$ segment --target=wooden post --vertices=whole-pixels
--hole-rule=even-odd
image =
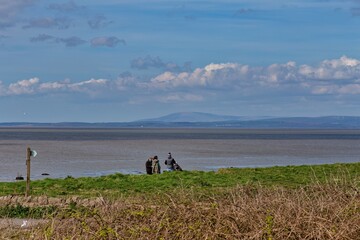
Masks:
[[[26,186],[26,191],[25,195],[26,197],[29,196],[30,190],[30,161],[31,151],[30,147],[27,147],[27,154],[26,163],[27,169]]]

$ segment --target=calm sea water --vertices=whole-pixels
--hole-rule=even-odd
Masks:
[[[118,172],[140,174],[145,172],[145,161],[150,156],[157,155],[163,164],[168,152],[172,152],[173,156],[184,169],[210,171],[225,167],[260,167],[280,165],[292,165],[315,164],[342,162],[360,162],[360,130],[255,130],[233,129],[157,129],[0,129],[0,181],[13,181],[17,175],[26,176],[26,147],[28,146],[37,151],[38,155],[31,159],[31,179],[37,179],[44,178],[41,173],[48,173],[50,177],[55,178],[87,176],[98,176]]]

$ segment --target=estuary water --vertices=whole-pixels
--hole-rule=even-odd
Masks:
[[[162,167],[166,168],[163,163],[169,151],[184,170],[214,171],[220,168],[233,167],[258,167],[294,165],[356,162],[360,161],[360,130],[273,130],[216,129],[160,129],[156,128],[118,129],[26,129],[3,128],[0,132],[0,181],[14,181],[15,177],[19,175],[26,177],[26,148],[29,147],[37,152],[37,156],[31,158],[31,179],[39,179],[47,177],[56,178],[88,176],[97,176],[115,173],[121,173],[140,174],[145,173],[145,162],[149,156],[158,155]],[[50,175],[42,176],[43,172]]]

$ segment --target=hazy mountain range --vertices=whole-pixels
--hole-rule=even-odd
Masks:
[[[238,116],[220,115],[207,113],[195,112],[181,112],[177,113],[174,113],[164,116],[158,118],[148,119],[138,120],[141,122],[173,122],[171,123],[178,122],[212,122],[233,121],[241,121],[256,120],[269,118],[271,117],[264,117],[266,116],[258,117],[252,117]]]
[[[259,116],[255,117],[219,115],[206,113],[194,112],[182,112],[171,114],[157,118],[146,119],[130,122],[106,122],[102,123],[74,122],[48,123],[14,122],[0,123],[0,127],[33,127],[66,128],[127,128],[150,127],[160,127],[169,128],[176,127],[211,128],[215,127],[234,128],[288,128],[311,129],[360,129],[360,117],[354,116],[335,116],[313,117],[281,117]]]

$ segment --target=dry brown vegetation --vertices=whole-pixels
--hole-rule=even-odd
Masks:
[[[85,207],[73,202],[60,208],[46,223],[37,227],[23,229],[16,227],[1,231],[0,239],[268,239],[360,239],[360,193],[358,183],[339,182],[334,180],[325,184],[316,184],[294,189],[279,187],[266,187],[255,185],[238,186],[231,189],[220,190],[215,194],[204,194],[192,189],[178,188],[172,193],[147,196],[125,197],[114,200],[106,200],[96,207]]]

